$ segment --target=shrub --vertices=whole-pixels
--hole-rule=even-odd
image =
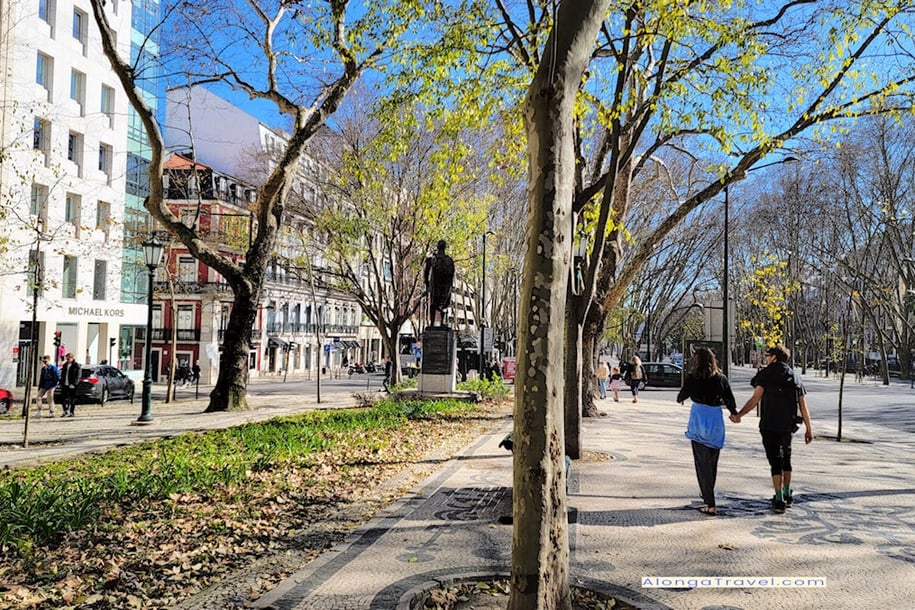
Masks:
[[[496,400],[502,400],[508,397],[511,393],[510,389],[499,376],[494,376],[492,380],[481,378],[460,382],[456,385],[458,390],[473,392],[477,393],[485,399]]]

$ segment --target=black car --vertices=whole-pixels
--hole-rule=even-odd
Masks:
[[[642,365],[645,377],[644,387],[665,387],[680,388],[682,385],[682,367],[672,363],[643,362]]]
[[[82,366],[79,381],[76,388],[76,401],[80,403],[89,403],[93,402],[103,405],[110,399],[127,399],[133,402],[134,392],[134,382],[121,371],[113,367],[105,365]],[[57,404],[62,404],[62,394],[61,387],[56,387],[54,393],[54,399]]]

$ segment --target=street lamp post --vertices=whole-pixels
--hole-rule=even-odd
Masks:
[[[154,233],[149,239],[142,244],[144,255],[145,263],[149,271],[148,280],[148,297],[147,302],[148,310],[146,330],[145,361],[145,367],[142,391],[141,413],[135,424],[148,424],[153,422],[151,411],[151,388],[152,382],[151,355],[154,285],[155,270],[160,263],[164,249],[164,245]]]
[[[487,236],[495,234],[492,231],[488,230],[483,233],[482,240],[482,282],[481,299],[480,322],[479,368],[479,375],[481,379],[484,377],[485,351],[484,352],[485,328],[486,296],[486,246]]]
[[[723,299],[722,320],[722,353],[719,359],[720,368],[724,375],[728,377],[729,371],[730,355],[729,292],[729,185],[726,185],[724,191],[724,227],[723,246],[724,250],[722,295]]]

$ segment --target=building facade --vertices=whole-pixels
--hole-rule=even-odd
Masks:
[[[0,206],[5,229],[0,250],[0,385],[22,384],[36,355],[73,353],[79,362],[93,364],[106,360],[137,365],[133,340],[137,329],[145,326],[146,308],[144,295],[121,282],[144,267],[133,236],[147,225],[147,216],[140,205],[145,178],[132,158],[143,149],[127,99],[103,54],[88,0],[39,0],[0,3]],[[123,57],[138,53],[131,40],[143,40],[158,15],[158,3],[108,0],[109,13]],[[156,48],[148,45],[141,54],[150,59]],[[145,269],[137,283],[145,285]],[[55,348],[55,335],[60,337],[60,348]]]
[[[291,218],[277,245],[277,256],[268,269],[255,324],[250,331],[249,367],[253,374],[313,377],[345,374],[346,364],[371,360],[372,328],[366,328],[359,307],[351,297],[330,289],[323,277],[325,266],[319,255],[305,251],[297,237],[308,232],[304,219]],[[154,380],[164,379],[170,363],[199,363],[202,384],[216,381],[220,354],[234,299],[231,289],[218,272],[193,257],[181,243],[170,243],[163,264],[157,271],[153,312],[152,359]],[[172,212],[222,255],[241,262],[256,228],[251,208],[256,202],[256,188],[189,157],[175,154],[165,164],[167,202]]]

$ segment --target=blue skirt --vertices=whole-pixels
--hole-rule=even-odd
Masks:
[[[723,448],[725,437],[725,428],[721,406],[711,406],[694,402],[691,407],[689,419],[685,436],[691,440],[706,446],[719,449]]]

